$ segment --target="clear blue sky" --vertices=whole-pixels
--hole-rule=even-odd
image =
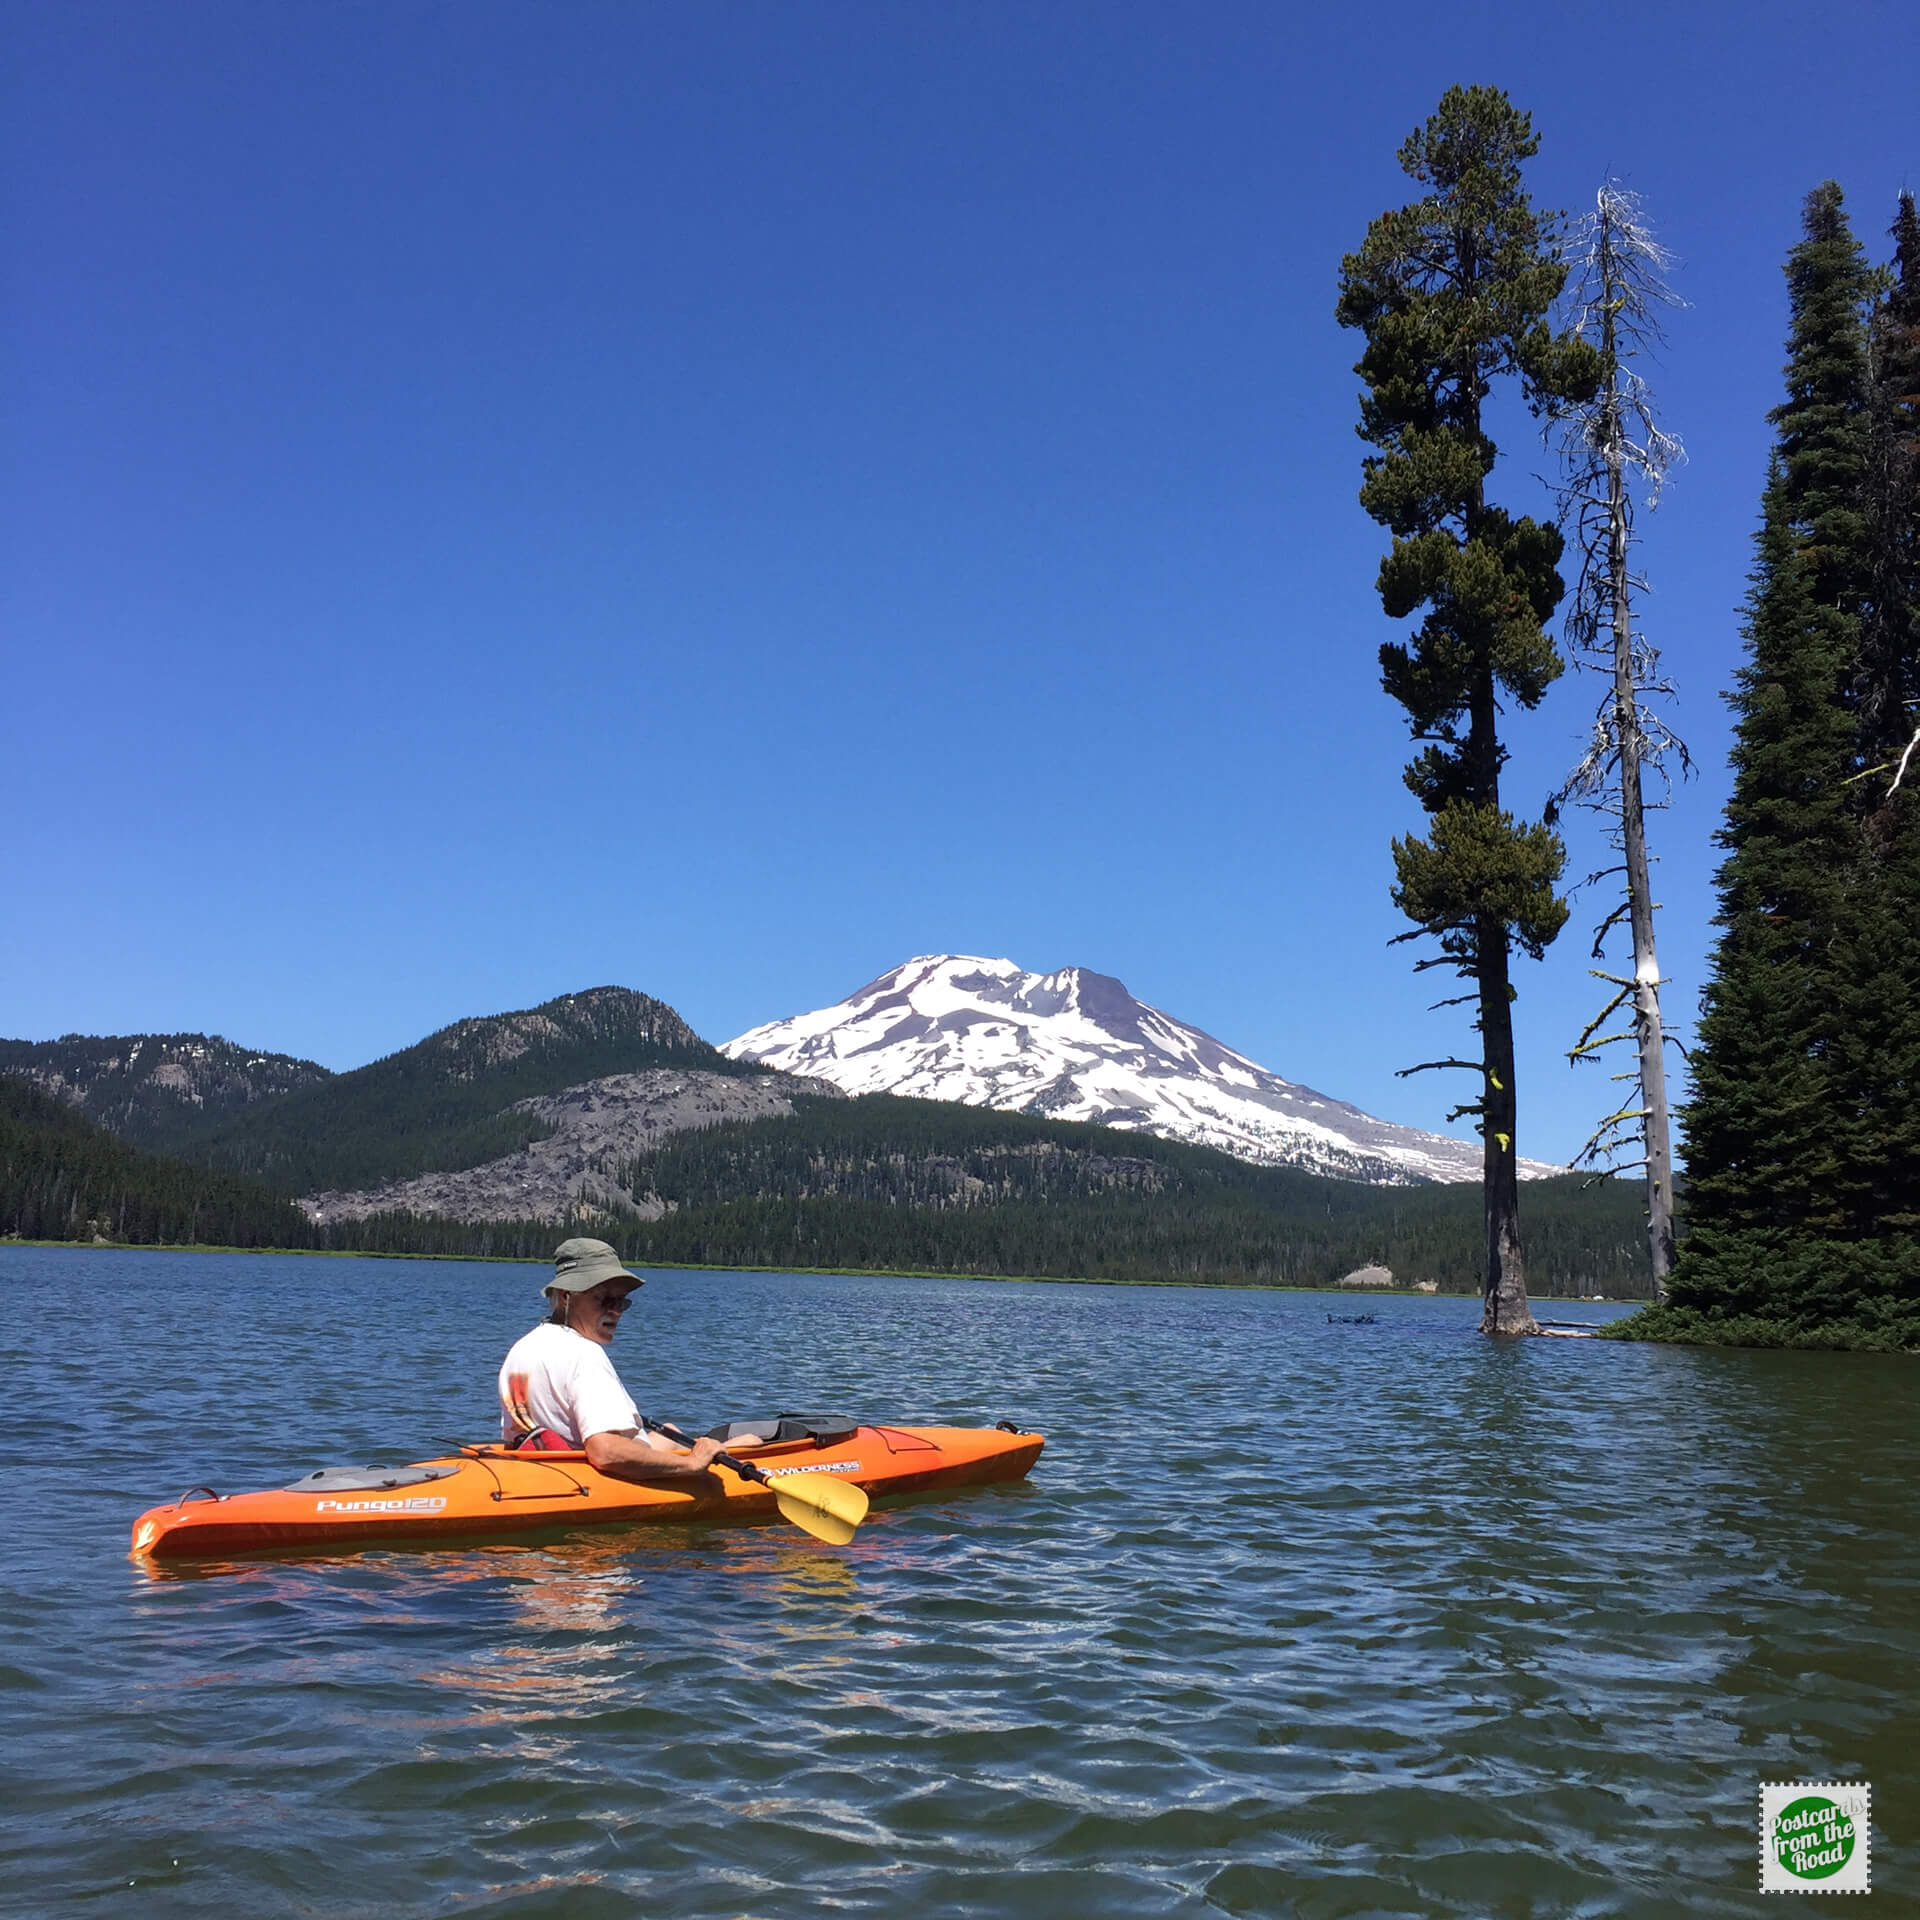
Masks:
[[[200,1029],[350,1067],[446,1022],[609,981],[659,994],[711,1039],[838,998],[911,953],[949,949],[1102,970],[1287,1075],[1396,1119],[1435,1124],[1455,1088],[1393,1071],[1458,1039],[1393,936],[1388,837],[1415,824],[1402,717],[1377,686],[1379,530],[1357,508],[1356,341],[1332,323],[1338,258],[1408,192],[1393,152],[1453,81],[1499,83],[1536,117],[1540,201],[1583,205],[1609,170],[1637,189],[1687,266],[1659,391],[1693,457],[1647,530],[1653,619],[1704,774],[1658,825],[1670,1007],[1688,1017],[1701,985],[1741,594],[1783,351],[1783,260],[1806,189],[1833,175],[1877,258],[1899,189],[1920,182],[1920,15],[1907,6],[1386,6],[1308,13],[1265,5],[59,4],[5,7],[5,567],[0,572],[0,1034]],[[1569,1154],[1612,1090],[1560,1058],[1593,1002],[1577,923],[1521,981],[1522,1151]],[[1511,800],[1533,812],[1583,738],[1596,687],[1569,679],[1512,731]],[[1539,511],[1544,455],[1517,433],[1496,484],[1508,504]],[[1576,822],[1571,868],[1602,864],[1593,829]]]

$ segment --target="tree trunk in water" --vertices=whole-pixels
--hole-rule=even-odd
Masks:
[[[1486,1244],[1486,1267],[1481,1330],[1486,1335],[1521,1335],[1539,1332],[1529,1308],[1519,1230],[1515,1085],[1508,942],[1502,924],[1482,918],[1478,931],[1478,977],[1485,1088],[1482,1114]]]
[[[1483,914],[1476,917],[1474,958],[1483,1077],[1482,1108],[1485,1267],[1481,1332],[1492,1336],[1538,1333],[1528,1304],[1519,1227],[1516,1134],[1517,1101],[1515,1088],[1508,928],[1500,919]],[[1495,687],[1490,669],[1473,692],[1466,757],[1475,777],[1476,798],[1497,810],[1501,759],[1497,738]],[[1485,516],[1484,480],[1475,486],[1467,521],[1470,538]],[[1471,422],[1477,436],[1481,423],[1477,405]]]
[[[1641,735],[1631,653],[1627,515],[1617,373],[1613,374],[1605,449],[1609,470],[1609,546],[1616,737],[1619,743],[1623,838],[1634,964],[1634,1017],[1645,1140],[1649,1244],[1655,1301],[1663,1300],[1674,1257],[1671,1152],[1657,964],[1641,778]],[[1617,367],[1613,308],[1609,305],[1603,324],[1604,349],[1609,367]]]

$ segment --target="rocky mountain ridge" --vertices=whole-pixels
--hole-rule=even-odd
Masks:
[[[711,1068],[716,1050],[693,1030],[672,1006],[629,988],[605,986],[558,997],[529,1010],[459,1019],[416,1044],[355,1071],[366,1073],[395,1062],[418,1059],[421,1069],[450,1080],[471,1081],[530,1056],[592,1046],[650,1047],[664,1054],[684,1054]]]
[[[423,1175],[470,1170],[521,1150],[552,1130],[526,1103],[605,1078],[666,1066],[725,1078],[765,1072],[734,1063],[699,1037],[670,1005],[627,988],[601,987],[554,998],[533,1008],[456,1021],[409,1047],[314,1086],[300,1089],[208,1135],[198,1151],[212,1164],[262,1177],[288,1193],[361,1192]]]
[[[312,1061],[242,1047],[218,1035],[175,1033],[116,1036],[67,1035],[46,1043],[0,1039],[0,1073],[15,1076],[68,1104],[108,1131],[150,1151],[175,1152],[191,1138],[266,1101],[333,1077],[328,1069]]]
[[[557,997],[533,1008],[457,1020],[408,1047],[346,1072],[200,1035],[97,1037],[71,1035],[53,1042],[0,1041],[0,1070],[54,1095],[134,1145],[265,1181],[287,1196],[320,1191],[361,1192],[426,1175],[473,1168],[526,1148],[555,1130],[539,1103],[570,1088],[663,1066],[718,1081],[766,1076],[767,1070],[734,1063],[695,1033],[670,1005],[627,988],[603,986]]]

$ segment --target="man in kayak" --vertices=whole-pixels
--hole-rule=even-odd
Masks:
[[[583,1449],[593,1468],[612,1477],[636,1482],[678,1484],[701,1480],[721,1445],[705,1437],[685,1451],[647,1432],[606,1351],[642,1278],[623,1267],[614,1248],[599,1240],[574,1237],[556,1249],[554,1279],[543,1289],[552,1307],[548,1318],[513,1345],[499,1374],[503,1444],[516,1447]],[[708,1490],[688,1483],[684,1491]]]

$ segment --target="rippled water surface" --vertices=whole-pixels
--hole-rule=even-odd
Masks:
[[[1674,1352],[1581,1341],[1481,1342],[1465,1300],[1383,1299],[1373,1326],[1328,1323],[1355,1304],[1326,1295],[689,1273],[659,1275],[625,1323],[613,1355],[643,1408],[691,1424],[803,1404],[898,1420],[1019,1421],[1051,1436],[1031,1482],[878,1508],[849,1548],[827,1548],[784,1526],[648,1529],[456,1551],[374,1552],[155,1574],[125,1557],[133,1515],[199,1481],[227,1491],[283,1484],[319,1464],[416,1457],[492,1430],[498,1358],[537,1314],[537,1269],[502,1265],[126,1253],[0,1247],[13,1427],[0,1584],[0,1911],[26,1913],[612,1916],[1777,1914],[1801,1903],[1756,1895],[1754,1800],[1761,1779],[1852,1776],[1873,1782],[1875,1891],[1865,1911],[1920,1911],[1920,1565],[1914,1363],[1888,1357]]]

